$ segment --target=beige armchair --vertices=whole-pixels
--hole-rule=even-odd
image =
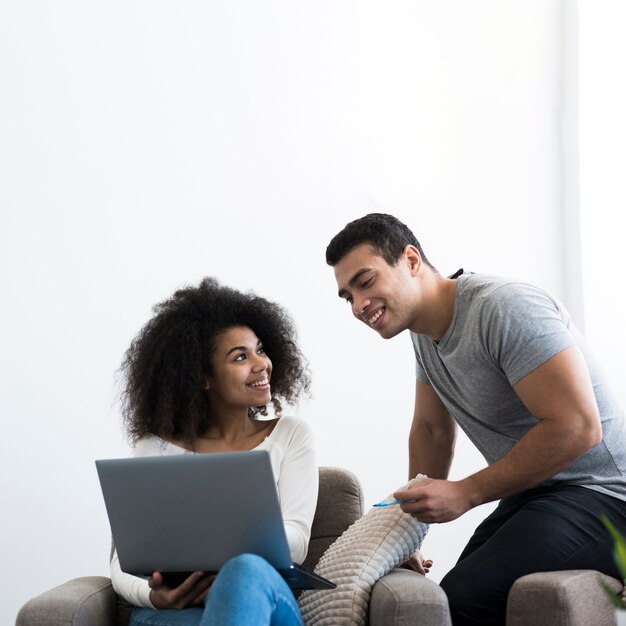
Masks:
[[[105,577],[78,577],[34,598],[21,608],[15,626],[127,626],[132,607],[115,595],[109,579]],[[416,573],[403,570],[393,572],[379,581],[374,588],[370,605],[370,626],[402,626],[412,624],[427,626],[450,626],[447,598],[439,585]],[[308,554],[304,566],[312,570],[328,546],[345,530],[363,514],[363,500],[361,484],[351,472],[337,468],[320,468],[320,487],[317,507]]]
[[[588,571],[573,571],[535,574],[518,579],[509,595],[507,618],[507,626],[553,626],[557,624],[565,626],[615,626],[613,608],[598,587],[597,580],[600,573]],[[15,626],[127,626],[132,607],[116,596],[107,577],[82,577],[67,582],[30,600],[19,612]],[[441,587],[429,579],[414,572],[398,569],[380,579],[373,588],[369,612],[369,626],[451,626],[447,599]],[[363,514],[363,501],[361,487],[356,477],[348,471],[336,468],[320,468],[320,491],[308,555],[304,565],[311,570],[328,546],[351,524]],[[612,578],[602,577],[617,592],[622,591],[622,584]]]

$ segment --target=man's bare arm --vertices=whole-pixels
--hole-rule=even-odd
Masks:
[[[401,500],[415,500],[401,507],[424,522],[443,522],[452,520],[477,505],[511,495],[534,486],[564,469],[588,450],[600,443],[602,436],[601,422],[587,367],[578,347],[570,347],[554,356],[525,377],[514,386],[514,390],[528,409],[539,421],[505,456],[487,468],[460,481],[435,480],[427,481],[410,490],[395,494]]]
[[[456,437],[456,424],[432,387],[416,380],[414,415],[409,437],[409,479],[421,472],[432,478],[447,478],[453,456]]]
[[[508,454],[490,467],[466,479],[468,490],[478,504],[505,497],[534,486],[563,470],[602,440],[602,430],[600,417],[588,371],[582,355],[577,347],[571,347],[556,355],[514,385],[514,390],[531,413],[540,420],[511,450]]]

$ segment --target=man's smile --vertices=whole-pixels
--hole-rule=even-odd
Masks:
[[[374,328],[376,324],[380,319],[383,315],[385,311],[385,307],[384,306],[375,310],[373,314],[369,315],[369,317],[365,320],[368,325]]]

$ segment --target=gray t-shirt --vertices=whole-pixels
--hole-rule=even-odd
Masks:
[[[425,336],[411,333],[416,357],[416,375],[418,380],[433,387],[453,417],[490,464],[503,457],[538,421],[526,408],[511,386],[556,354],[573,345],[578,345],[587,363],[602,421],[603,441],[544,484],[566,483],[584,486],[626,500],[626,422],[623,412],[591,354],[584,338],[574,325],[564,306],[544,291],[531,285],[491,276],[465,273],[457,277],[456,298],[452,321],[449,328],[438,343]]]

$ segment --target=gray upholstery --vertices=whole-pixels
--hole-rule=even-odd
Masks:
[[[362,516],[364,512],[363,498],[361,485],[355,475],[343,469],[323,467],[320,472],[318,503],[311,531],[311,536],[307,556],[303,564],[306,569],[313,570],[319,559],[333,541],[345,531],[351,524]]]
[[[599,573],[590,571],[562,572],[533,574],[517,581],[509,594],[507,626],[573,626],[614,624],[612,607],[597,585]],[[21,608],[15,626],[127,626],[130,607],[116,596],[107,577],[82,577],[65,583],[32,599]],[[451,626],[446,596],[440,586],[415,572],[398,569],[377,581],[372,591],[369,615],[369,626]],[[323,552],[346,528],[363,514],[362,490],[357,478],[348,471],[336,468],[320,468],[320,491],[317,510],[312,529],[312,536],[305,566],[312,570]],[[623,587],[617,580],[603,577],[614,589],[619,592]]]
[[[516,581],[509,595],[507,607],[507,626],[524,626],[531,624],[562,626],[615,626],[615,610],[601,589],[598,580],[602,579],[617,593],[622,591],[623,586],[619,581],[595,571],[587,570],[536,573],[522,577]]]
[[[20,611],[17,618],[16,625],[41,626],[45,625],[56,626],[103,626],[117,624],[116,605],[116,596],[112,588],[110,580],[104,577],[93,576],[78,578],[67,582],[30,600]]]
[[[431,580],[415,572],[404,569],[397,569],[381,579],[374,585],[370,602],[369,626],[450,626],[451,622],[447,598],[442,588]]]

